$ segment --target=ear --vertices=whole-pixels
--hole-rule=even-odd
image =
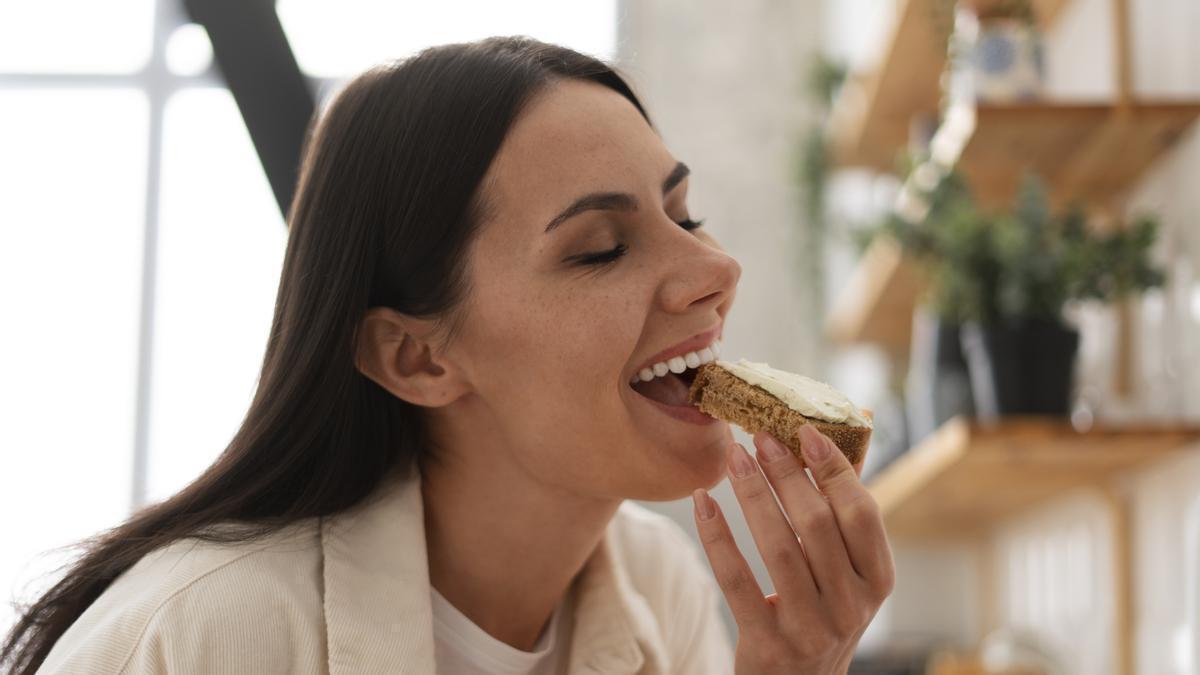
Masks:
[[[369,309],[360,323],[355,348],[355,364],[360,372],[400,399],[424,407],[438,407],[447,405],[470,391],[469,384],[455,364],[436,354],[430,337],[434,334],[434,324],[430,320],[413,318],[386,307],[374,307]]]

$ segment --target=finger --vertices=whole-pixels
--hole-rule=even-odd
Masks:
[[[847,552],[855,570],[883,597],[890,593],[894,580],[894,567],[891,553],[878,504],[859,480],[849,462],[830,439],[810,425],[804,425],[800,430],[802,454],[817,484],[832,509],[845,543]]]
[[[842,533],[830,505],[813,484],[804,470],[804,466],[792,452],[767,432],[759,431],[753,437],[758,450],[759,462],[775,491],[792,526],[804,544],[804,550],[819,592],[833,597],[844,603],[850,601],[858,587],[857,574],[851,565]]]
[[[723,513],[718,504],[704,490],[698,489],[693,492],[694,512],[698,534],[719,586],[741,631],[768,630],[774,622],[773,609],[764,597],[761,588],[736,544]]]
[[[758,466],[739,442],[730,446],[728,465],[730,480],[756,545],[778,592],[789,602],[799,601],[804,604],[816,599],[819,594],[811,569],[795,532],[782,511],[769,484],[760,471]]]

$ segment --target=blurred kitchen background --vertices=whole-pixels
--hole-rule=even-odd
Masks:
[[[29,600],[69,558],[61,547],[119,522],[132,508],[173,494],[215,458],[239,425],[255,386],[287,234],[280,205],[290,199],[300,137],[309,114],[359,70],[433,44],[523,33],[612,60],[631,81],[673,153],[693,168],[689,208],[744,266],[738,300],[726,329],[726,352],[827,380],[874,412],[876,424],[864,477],[884,511],[897,560],[899,585],[862,640],[852,673],[997,673],[1193,675],[1200,673],[1200,135],[1200,3],[1195,0],[626,0],[479,2],[150,0],[0,2],[0,507],[0,587],[6,598]],[[739,514],[739,540],[766,590],[772,587]],[[649,505],[694,530],[689,502]],[[740,514],[725,483],[713,491],[728,513]],[[4,631],[15,616],[6,602],[0,613]]]

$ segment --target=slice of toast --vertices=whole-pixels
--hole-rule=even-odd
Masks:
[[[760,430],[765,430],[784,443],[803,463],[799,430],[805,424],[811,424],[832,440],[852,464],[858,464],[864,458],[872,427],[833,423],[808,417],[798,412],[769,392],[740,378],[715,363],[701,365],[689,390],[689,401],[704,413],[737,425],[750,434]]]

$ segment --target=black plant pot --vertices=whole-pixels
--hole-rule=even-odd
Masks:
[[[968,323],[962,327],[962,344],[969,368],[976,415],[981,420],[991,420],[1008,415],[1033,415],[1068,416],[1070,408],[1075,359],[1079,343],[1079,332],[1058,322],[1032,319],[1023,321],[992,325]]]

